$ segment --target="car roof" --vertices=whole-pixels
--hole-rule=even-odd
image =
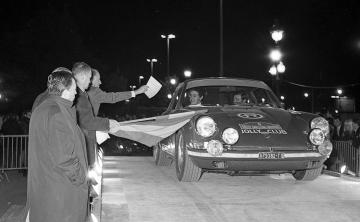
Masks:
[[[204,86],[245,86],[261,88],[271,91],[270,87],[262,81],[255,80],[251,79],[239,78],[219,77],[210,77],[206,78],[202,78],[186,80],[184,83],[185,84],[187,89]]]

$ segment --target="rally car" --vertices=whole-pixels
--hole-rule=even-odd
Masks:
[[[224,173],[231,175],[242,175],[291,173],[296,180],[313,180],[321,174],[324,162],[329,156],[332,150],[332,144],[329,139],[329,125],[325,119],[315,114],[284,109],[282,104],[272,91],[264,82],[255,80],[234,78],[204,78],[188,80],[178,85],[172,97],[170,104],[164,114],[171,114],[197,110],[204,110],[193,117],[190,121],[174,134],[158,143],[152,150],[156,165],[163,166],[169,165],[174,161],[178,180],[186,182],[197,181],[201,178],[202,174],[207,172]]]

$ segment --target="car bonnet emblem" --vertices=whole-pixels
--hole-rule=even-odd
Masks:
[[[264,116],[260,114],[252,113],[240,113],[236,115],[239,116],[237,117],[248,119],[260,119],[264,118]]]

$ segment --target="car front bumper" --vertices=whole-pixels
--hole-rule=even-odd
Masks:
[[[220,156],[213,156],[205,151],[193,151],[187,150],[188,154],[191,158],[195,165],[203,169],[212,170],[246,171],[278,171],[289,172],[295,170],[301,170],[318,168],[322,166],[327,157],[320,154],[316,152],[284,152],[284,159],[259,159],[259,153],[247,153],[229,152],[225,152]]]

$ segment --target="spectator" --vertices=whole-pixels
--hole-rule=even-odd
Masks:
[[[351,140],[353,138],[355,131],[354,133],[353,126],[353,120],[351,119],[348,119],[344,120],[340,129],[340,139],[343,140]]]
[[[4,118],[4,122],[2,126],[2,133],[5,135],[21,135],[23,134],[23,130],[20,124],[18,115],[14,114],[15,113],[10,113]]]
[[[35,108],[30,120],[29,141],[29,163],[28,170],[27,203],[26,207],[30,222],[81,222],[86,221],[88,212],[88,199],[87,166],[85,140],[83,135],[80,129],[76,123],[75,111],[72,107],[76,92],[76,84],[71,72],[61,71],[57,71],[52,73],[48,80],[48,90],[49,94],[45,100]]]

